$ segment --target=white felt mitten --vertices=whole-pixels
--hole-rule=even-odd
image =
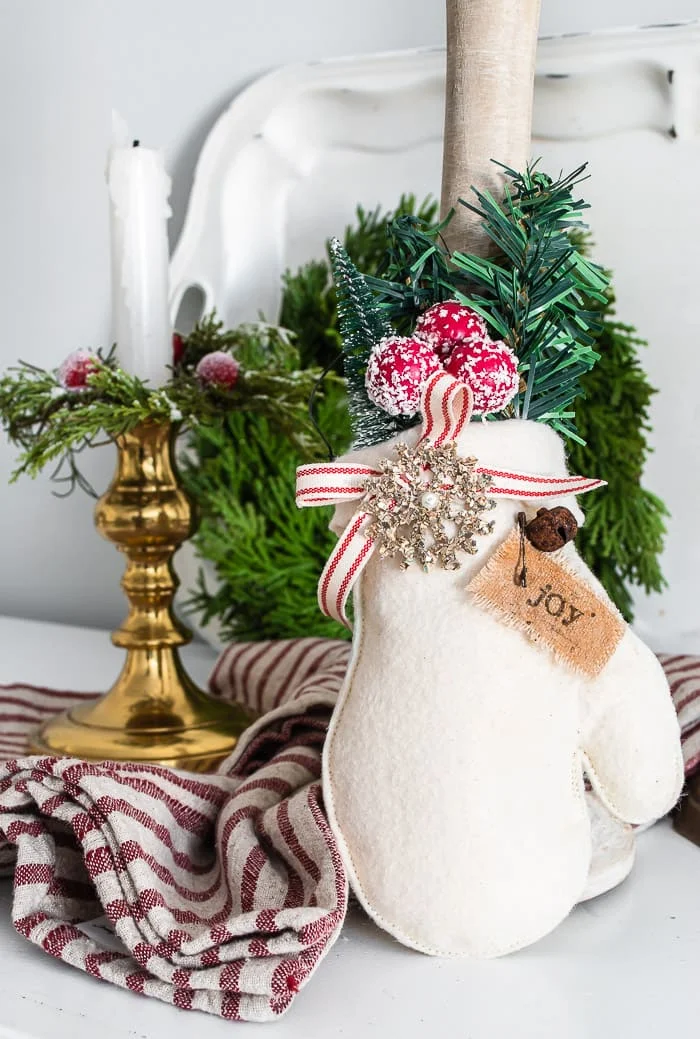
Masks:
[[[397,560],[371,551],[367,515],[357,508],[363,485],[382,459],[392,456],[395,440],[357,452],[324,467],[303,467],[299,475],[298,503],[308,505],[331,498],[338,503],[332,524],[341,541],[320,583],[320,601],[329,614],[343,617],[343,599],[354,582],[354,627],[352,659],[327,737],[323,766],[324,798],[357,897],[375,921],[403,943],[430,954],[493,957],[532,943],[557,925],[584,894],[593,851],[584,791],[584,770],[608,810],[626,823],[645,823],[667,812],[678,798],[683,778],[678,727],[663,671],[653,655],[628,628],[601,673],[595,679],[581,674],[474,601],[467,586],[512,531],[519,511],[533,517],[539,506],[565,505],[580,518],[572,490],[582,491],[596,483],[567,475],[563,444],[548,426],[528,421],[467,422],[453,379],[442,373],[424,391],[424,426],[396,438],[412,446],[424,438],[456,442],[458,456],[474,456],[480,469],[493,474],[493,533],[477,537],[475,554],[459,553],[460,569],[401,569]],[[608,604],[607,595],[569,544],[556,555]]]

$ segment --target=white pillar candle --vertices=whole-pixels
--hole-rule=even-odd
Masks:
[[[111,212],[112,297],[113,339],[116,343],[119,363],[123,369],[147,382],[153,388],[163,385],[169,377],[167,366],[172,364],[172,333],[169,314],[169,251],[167,235],[167,221],[172,212],[168,203],[171,182],[164,168],[162,153],[130,141],[126,124],[115,114],[113,118],[113,143],[109,153],[107,173]]]

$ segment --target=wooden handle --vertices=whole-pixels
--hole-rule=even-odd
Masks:
[[[469,198],[471,185],[500,195],[504,178],[490,159],[495,159],[521,171],[529,161],[535,62],[540,0],[447,0],[447,66],[441,207],[443,216],[453,207],[457,210],[447,230],[446,238],[450,249],[484,255],[489,251],[489,242],[481,230],[477,217],[458,202],[459,198]]]

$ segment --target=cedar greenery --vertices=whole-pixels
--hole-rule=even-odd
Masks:
[[[195,543],[199,556],[213,562],[218,586],[210,589],[201,570],[188,604],[205,624],[215,620],[224,639],[236,638],[250,640],[307,636],[345,637],[346,630],[319,612],[316,595],[317,581],[336,538],[328,529],[328,509],[296,509],[294,490],[296,466],[303,460],[311,460],[314,454],[299,454],[269,419],[239,411],[227,416],[222,427],[201,427],[193,434],[194,453],[180,462],[187,488],[199,503],[202,516]],[[319,408],[319,417],[340,436],[349,436],[343,389],[339,382],[328,381]]]
[[[665,519],[670,515],[664,503],[641,484],[644,464],[648,454],[649,409],[653,391],[639,361],[639,350],[647,345],[631,326],[615,321],[614,297],[611,292],[601,313],[603,324],[596,345],[602,359],[582,380],[583,395],[576,403],[576,425],[585,443],[569,442],[569,462],[573,472],[592,472],[609,483],[604,492],[589,496],[585,506],[586,520],[577,537],[577,548],[626,619],[633,621],[633,605],[630,588],[636,585],[648,593],[662,591],[665,583],[659,560],[664,545]]]
[[[202,571],[186,605],[199,614],[204,625],[215,619],[224,638],[255,639],[294,637],[304,633],[337,636],[337,624],[319,615],[315,587],[332,544],[326,510],[297,510],[295,502],[295,469],[301,462],[324,456],[324,445],[309,420],[306,408],[311,391],[320,379],[319,367],[302,368],[298,340],[284,330],[265,326],[248,326],[203,337],[200,325],[185,341],[185,359],[216,348],[215,342],[224,342],[233,350],[243,369],[263,367],[271,349],[288,377],[296,375],[305,389],[305,436],[291,438],[274,407],[266,415],[243,409],[228,412],[219,425],[201,425],[192,430],[188,448],[179,460],[184,484],[200,508],[200,525],[194,541],[198,555],[214,564],[218,587],[209,589]],[[342,379],[330,373],[318,397],[318,425],[349,435]],[[266,329],[266,335],[251,334],[251,327]]]

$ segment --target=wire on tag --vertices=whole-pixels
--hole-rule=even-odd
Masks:
[[[525,531],[526,523],[526,513],[520,512],[517,517],[517,523],[520,537],[518,561],[517,560],[515,580],[520,587],[527,588],[526,543],[526,535]]]

